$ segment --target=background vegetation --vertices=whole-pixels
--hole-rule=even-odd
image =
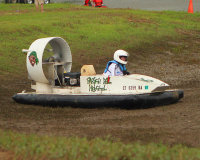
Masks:
[[[176,145],[172,147],[166,146],[162,144],[152,144],[142,145],[138,143],[132,144],[124,144],[120,142],[112,141],[111,136],[104,139],[97,138],[90,140],[83,138],[72,137],[68,138],[60,137],[50,137],[44,136],[26,135],[9,132],[5,132],[0,130],[0,147],[8,150],[12,150],[16,159],[58,159],[83,160],[87,159],[90,160],[99,159],[128,160],[135,159],[139,160],[142,159],[146,160],[157,159],[169,160],[173,159],[178,160],[193,160],[200,159],[200,149],[190,148],[180,145]]]
[[[171,11],[159,12],[155,12],[126,9],[99,9],[67,4],[55,4],[45,5],[45,13],[36,12],[34,5],[16,4],[1,4],[0,9],[0,57],[0,74],[19,72],[18,73],[26,72],[24,60],[25,58],[21,52],[22,48],[28,48],[33,41],[39,38],[58,36],[64,38],[69,44],[71,48],[73,56],[73,70],[79,70],[82,65],[88,63],[93,64],[98,71],[102,72],[108,60],[112,59],[113,52],[119,48],[127,50],[131,55],[129,62],[134,62],[133,56],[134,52],[141,54],[144,52],[149,52],[144,57],[148,59],[148,55],[153,54],[151,48],[152,45],[160,45],[160,48],[169,46],[166,42],[168,39],[177,41],[183,38],[187,32],[196,34],[200,31],[199,13],[191,14],[184,12],[175,12]],[[182,52],[183,46],[177,46],[172,50],[178,53]]]

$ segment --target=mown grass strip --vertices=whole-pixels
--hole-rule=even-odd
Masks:
[[[163,41],[163,44],[167,39],[178,40],[184,36],[181,31],[198,33],[200,30],[200,21],[199,17],[200,13],[188,14],[185,12],[176,12],[170,11],[158,12],[124,9],[98,9],[68,4],[53,4],[45,5],[45,13],[36,12],[34,5],[22,4],[1,4],[0,9],[0,57],[0,72],[15,73],[13,72],[23,73],[26,71],[25,64],[25,58],[23,54],[21,54],[21,49],[28,48],[33,41],[39,38],[58,36],[64,38],[69,44],[72,50],[73,62],[73,70],[79,69],[82,65],[87,63],[96,65],[100,67],[105,65],[107,61],[112,56],[114,51],[120,48],[129,51],[131,56],[134,52],[134,51],[142,48],[148,50],[147,46]],[[130,57],[129,63],[134,59]],[[105,63],[98,63],[103,61],[104,59]]]
[[[112,141],[109,137],[105,139],[96,138],[89,140],[85,138],[71,137],[67,138],[63,137],[57,137],[30,135],[26,135],[12,132],[8,131],[4,131],[0,130],[0,148],[13,152],[16,159],[57,159],[80,160],[109,159],[124,159],[128,160],[135,159],[139,160],[154,159],[158,159],[169,160],[173,159],[180,160],[187,160],[200,159],[200,150],[197,148],[189,148],[185,146],[181,145],[176,145],[171,147],[161,144],[155,144],[151,143],[146,145],[138,144],[140,143],[129,144],[125,144],[119,141],[117,142]]]

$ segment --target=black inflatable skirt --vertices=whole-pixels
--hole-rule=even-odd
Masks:
[[[24,93],[20,93],[16,94],[12,97],[16,102],[24,104],[40,105],[45,106],[58,106],[63,107],[67,106],[76,107],[84,107],[88,108],[103,107],[109,107],[132,108],[145,108],[163,105],[171,104],[176,102],[182,98],[184,94],[182,90],[170,90],[172,91],[159,92],[144,94],[130,95],[132,94],[126,95],[88,95],[80,94],[66,95],[50,94],[46,94]]]

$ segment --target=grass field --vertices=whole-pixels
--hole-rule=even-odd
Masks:
[[[0,53],[1,57],[0,62],[0,74],[19,72],[18,73],[24,72],[24,57],[21,53],[21,49],[28,48],[33,41],[39,38],[57,36],[64,38],[69,44],[71,48],[73,57],[73,70],[76,70],[85,63],[92,63],[98,71],[103,68],[100,62],[105,61],[105,63],[111,58],[114,51],[120,48],[132,52],[139,50],[141,52],[150,50],[152,44],[158,44],[162,47],[164,47],[168,44],[165,43],[167,39],[174,40],[178,40],[184,37],[183,33],[191,32],[195,34],[200,31],[199,13],[195,14],[188,14],[185,12],[152,12],[136,10],[122,9],[101,9],[97,10],[93,8],[89,8],[81,6],[76,6],[68,4],[55,4],[45,5],[45,13],[36,12],[34,5],[29,5],[17,4],[9,5],[1,4],[0,9],[1,16],[0,17]],[[177,53],[182,52],[180,46],[174,49]],[[80,56],[81,60],[77,61]],[[130,57],[130,63],[132,58]]]
[[[168,160],[189,160],[187,159],[193,160],[200,159],[200,150],[195,148],[190,148],[180,145],[176,145],[171,147],[161,144],[155,144],[151,143],[146,145],[138,144],[140,143],[128,144],[124,144],[120,142],[113,142],[111,137],[107,137],[106,139],[94,138],[96,139],[89,140],[85,138],[72,137],[68,138],[60,137],[56,137],[40,136],[19,134],[10,132],[5,132],[0,130],[0,147],[4,149],[11,150],[13,155],[16,159],[43,159],[53,159],[86,160],[84,159],[92,160],[96,159],[97,160],[107,159],[118,160],[132,160],[130,159],[145,160],[159,159]]]
[[[28,49],[31,43],[38,38],[56,36],[64,38],[69,44],[72,51],[73,61],[72,71],[78,71],[83,64],[93,64],[97,71],[101,73],[104,68],[107,61],[112,59],[113,52],[119,48],[127,50],[130,54],[129,63],[129,67],[137,67],[146,63],[150,58],[156,54],[164,55],[167,48],[168,54],[173,53],[172,59],[179,58],[180,63],[188,63],[199,64],[199,58],[188,56],[190,52],[196,49],[198,45],[189,43],[191,38],[193,42],[199,38],[200,26],[200,13],[190,14],[183,12],[174,12],[170,11],[160,12],[146,11],[126,9],[99,9],[67,4],[56,4],[44,5],[45,13],[36,12],[34,5],[16,4],[0,4],[0,78],[4,78],[10,74],[14,77],[26,75],[25,56],[20,52],[23,48]],[[127,144],[121,142],[113,141],[111,136],[106,139],[97,138],[89,140],[85,138],[75,137],[53,137],[45,136],[27,135],[0,130],[0,150],[10,153],[15,159],[102,159],[176,159],[180,160],[185,159],[200,159],[200,152],[199,148],[190,148],[183,145],[176,145],[170,146],[152,143],[148,144],[131,143]]]

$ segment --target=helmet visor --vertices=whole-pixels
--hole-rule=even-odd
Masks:
[[[120,59],[124,61],[127,61],[127,58],[129,57],[125,56],[119,56]]]

